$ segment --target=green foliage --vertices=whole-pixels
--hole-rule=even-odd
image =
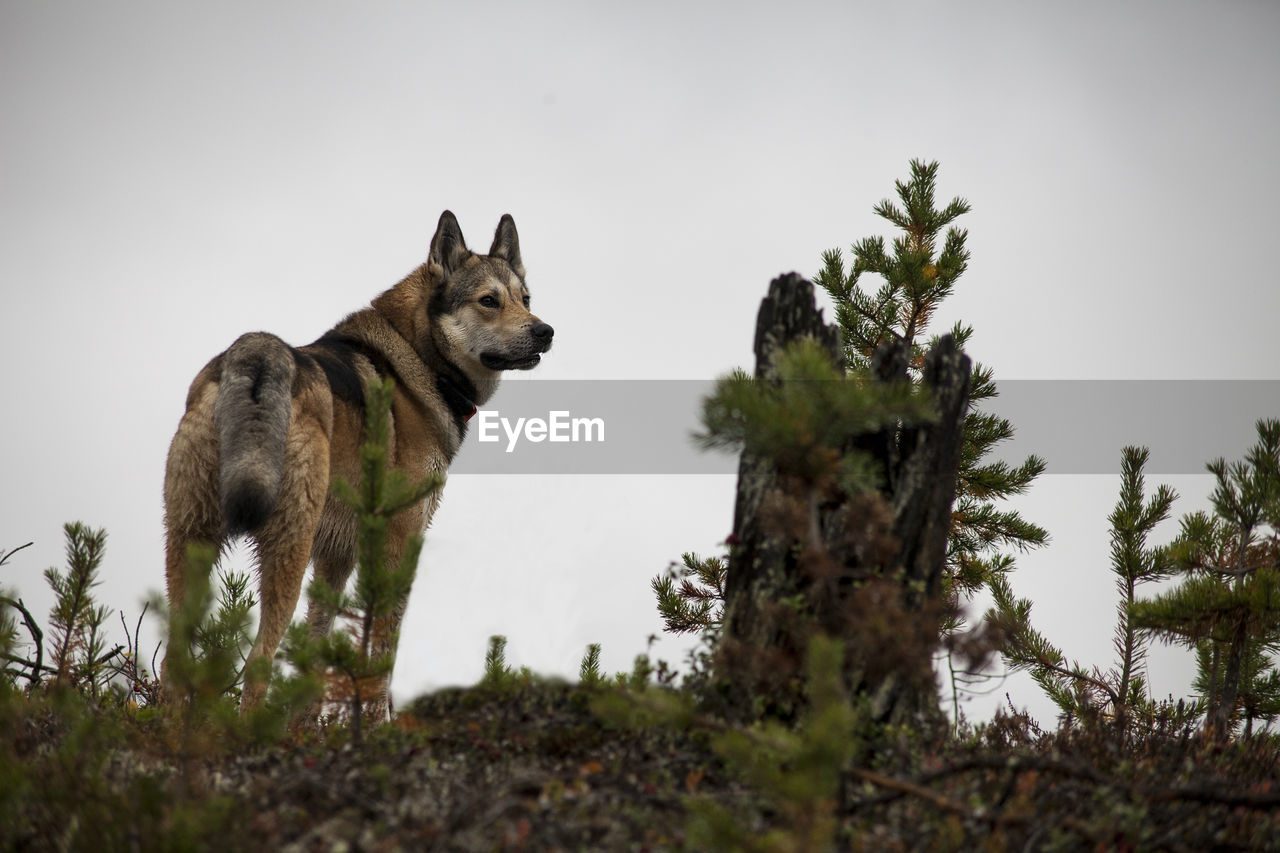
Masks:
[[[385,618],[402,605],[409,592],[422,544],[421,536],[412,537],[398,564],[390,565],[387,559],[387,525],[395,514],[418,503],[443,486],[444,478],[435,474],[412,483],[402,471],[389,466],[388,434],[393,382],[387,379],[367,387],[365,441],[361,449],[362,476],[358,491],[339,477],[333,483],[334,494],[358,514],[357,573],[354,597],[332,601],[335,612],[351,617],[359,610],[361,651],[367,658],[375,621]]]
[[[117,644],[108,649],[106,622],[113,610],[96,602],[94,591],[105,552],[106,533],[78,523],[65,524],[67,571],[49,568],[43,574],[55,596],[47,633],[19,598],[0,595],[0,656],[5,662],[3,680],[12,685],[19,676],[27,678],[29,690],[39,688],[45,675],[52,675],[55,688],[83,691],[96,701],[124,704],[154,700],[158,685],[138,658],[136,639],[125,626],[127,645]],[[18,615],[30,639],[28,655],[19,655]],[[50,638],[51,665],[45,665],[45,636]],[[0,556],[1,565],[21,548]]]
[[[176,610],[168,610],[159,595],[152,598],[157,611],[168,623],[172,642],[167,651],[168,679],[164,685],[167,702],[177,716],[177,736],[184,779],[194,775],[193,765],[201,756],[247,742],[258,744],[278,742],[290,722],[299,716],[318,693],[318,685],[303,674],[290,681],[279,676],[267,660],[259,672],[245,672],[244,663],[250,641],[251,610],[255,603],[248,589],[248,578],[241,573],[220,573],[216,592],[211,579],[217,552],[207,545],[189,546],[184,600]],[[240,692],[246,679],[272,680],[276,688],[266,703],[242,717],[239,710]]]
[[[463,849],[659,849],[813,851],[883,846],[894,849],[1031,849],[1052,840],[1061,850],[1135,843],[1153,847],[1266,849],[1280,828],[1267,782],[1276,764],[1275,739],[1259,735],[1245,748],[1198,751],[1186,737],[1169,737],[1168,717],[1155,720],[1152,732],[1122,752],[1069,728],[1050,736],[998,721],[953,743],[881,736],[843,693],[841,643],[818,638],[807,655],[807,712],[790,727],[775,722],[743,728],[707,714],[691,693],[654,682],[656,667],[642,654],[621,688],[562,684],[511,672],[502,643],[491,644],[490,669],[509,679],[505,688],[450,689],[422,698],[393,725],[371,732],[361,752],[352,753],[343,737],[247,747],[230,697],[217,697],[227,712],[227,727],[204,725],[204,741],[183,746],[172,708],[138,709],[104,705],[75,690],[0,692],[0,849],[272,849],[371,843],[411,848],[434,844]],[[199,622],[212,619],[217,597],[209,592]]]
[[[1031,601],[1015,598],[1006,577],[997,574],[989,582],[995,605],[986,618],[999,628],[1004,659],[1012,669],[1028,671],[1065,716],[1094,721],[1109,712],[1124,732],[1135,715],[1145,720],[1155,711],[1141,675],[1146,654],[1144,638],[1129,616],[1138,584],[1162,580],[1173,570],[1169,548],[1146,545],[1156,525],[1168,518],[1176,493],[1163,484],[1146,500],[1143,469],[1150,455],[1146,448],[1125,447],[1122,456],[1122,481],[1119,499],[1109,518],[1111,529],[1111,567],[1119,595],[1114,642],[1116,662],[1111,670],[1087,669],[1078,662],[1068,662],[1062,652],[1031,625]]]
[[[507,681],[513,674],[513,670],[506,664],[505,651],[507,643],[507,637],[500,635],[494,635],[489,638],[489,645],[486,652],[484,667],[484,674],[480,683],[486,686],[497,686]]]
[[[684,553],[681,566],[673,565],[665,575],[659,575],[651,580],[651,586],[658,600],[658,609],[666,631],[673,634],[717,632],[723,620],[724,608],[724,588],[728,558],[720,557],[702,558],[693,553]]]
[[[809,698],[806,714],[792,727],[773,720],[743,727],[698,714],[692,695],[651,684],[641,666],[630,678],[619,677],[617,690],[601,692],[590,700],[593,713],[623,729],[689,732],[688,737],[708,736],[711,750],[722,759],[731,774],[754,793],[753,807],[778,816],[776,829],[759,834],[738,809],[717,798],[695,795],[684,798],[687,814],[685,841],[691,850],[776,851],[832,849],[838,828],[839,795],[848,766],[863,742],[859,734],[861,718],[845,696],[842,675],[843,648],[840,641],[818,635],[813,638],[807,658],[806,692]]]
[[[1145,659],[1145,641],[1129,618],[1129,608],[1135,600],[1135,589],[1138,584],[1159,581],[1169,576],[1173,571],[1172,560],[1167,547],[1147,547],[1147,539],[1157,525],[1168,518],[1177,493],[1167,485],[1160,485],[1150,499],[1144,503],[1144,484],[1143,469],[1150,456],[1147,448],[1126,447],[1123,452],[1121,493],[1119,501],[1109,517],[1111,528],[1111,562],[1119,597],[1114,643],[1117,656],[1119,673],[1117,692],[1122,706],[1131,704],[1130,688]]]
[[[193,651],[197,662],[211,655],[230,654],[238,659],[237,670],[241,673],[243,663],[253,642],[252,629],[252,610],[257,604],[250,587],[251,579],[249,573],[218,571],[217,599],[208,613],[195,628]],[[233,692],[234,688],[229,686],[227,692]]]
[[[883,237],[870,237],[853,244],[851,265],[838,249],[826,252],[814,281],[829,293],[842,334],[846,373],[843,378],[816,342],[802,342],[783,355],[781,385],[761,387],[741,371],[722,381],[704,404],[704,431],[697,437],[702,446],[746,450],[775,464],[781,476],[800,482],[792,522],[808,546],[820,545],[821,505],[844,496],[870,492],[885,485],[885,474],[854,448],[857,436],[885,429],[899,431],[930,419],[929,401],[911,393],[922,385],[925,348],[938,342],[927,333],[940,304],[949,296],[968,266],[967,232],[953,224],[971,208],[964,198],[939,206],[936,197],[938,163],[911,162],[909,180],[896,182],[898,201],[883,200],[874,211],[900,232],[888,250]],[[1024,551],[1047,543],[1048,532],[998,503],[1027,490],[1046,465],[1040,457],[1030,456],[1018,465],[987,459],[996,446],[1014,436],[1010,421],[976,409],[998,394],[991,370],[978,363],[970,376],[969,409],[964,417],[959,470],[943,583],[947,605],[940,616],[943,635],[955,636],[964,623],[958,602],[1013,566],[1012,558],[1000,550]],[[684,567],[651,580],[666,631],[674,633],[699,631],[714,645],[722,616],[723,582],[686,557]],[[890,341],[907,344],[906,387],[871,381],[874,353]],[[957,322],[950,332],[963,350],[973,329]],[[974,662],[982,656],[976,643],[968,643]],[[866,288],[871,276],[879,279],[878,289]]]
[[[226,709],[218,697],[225,697],[233,703],[238,700],[245,675],[244,662],[252,642],[252,610],[256,602],[249,588],[249,576],[245,573],[219,571],[217,587],[211,582],[217,552],[209,546],[195,545],[188,549],[188,576],[186,597],[177,611],[168,611],[162,598],[153,597],[152,603],[160,614],[174,625],[173,642],[167,651],[170,681],[164,687],[179,706],[201,708],[197,716],[216,707],[218,716],[223,716]]]
[[[867,370],[845,373],[833,365],[827,352],[811,338],[794,341],[777,356],[777,382],[759,380],[740,370],[718,380],[712,393],[703,401],[702,428],[693,438],[702,448],[747,453],[770,460],[801,491],[808,539],[817,543],[820,503],[840,493],[851,495],[874,491],[885,484],[887,474],[874,463],[871,455],[855,448],[857,437],[899,424],[921,424],[934,419],[932,400],[909,385],[873,382]],[[701,558],[694,554],[684,554],[683,565],[650,580],[666,630],[675,633],[701,632],[713,643],[722,622],[727,561],[719,557]]]
[[[303,677],[282,685],[268,702],[242,718],[237,705],[244,678],[271,679],[270,663],[259,673],[245,673],[244,662],[249,640],[250,611],[254,603],[243,574],[223,573],[216,595],[210,579],[217,552],[209,546],[193,545],[188,550],[187,589],[178,609],[167,612],[163,600],[155,599],[156,611],[169,621],[172,643],[167,651],[168,679],[164,686],[170,705],[177,709],[179,746],[184,776],[193,774],[192,763],[203,755],[241,742],[266,743],[278,741],[290,720],[298,716],[316,694],[316,686]]]
[[[235,715],[234,701],[241,678],[243,658],[241,649],[235,642],[217,643],[213,641],[234,638],[234,633],[225,625],[219,626],[213,612],[216,601],[210,578],[217,553],[211,546],[193,545],[188,548],[185,596],[177,608],[167,612],[171,641],[167,651],[168,679],[164,686],[173,703],[182,710],[188,733],[216,719],[222,728],[230,726]],[[157,601],[158,612],[165,614],[163,601]]]
[[[213,562],[212,549],[192,549],[188,598],[177,612],[161,615],[173,620],[176,641],[170,655],[171,677],[166,686],[175,700],[168,708],[138,708],[128,683],[104,694],[102,687],[116,677],[146,678],[138,664],[107,663],[123,646],[103,654],[106,608],[94,602],[93,591],[104,552],[105,534],[75,523],[66,527],[68,570],[45,572],[57,598],[49,620],[55,666],[33,668],[55,674],[54,690],[0,691],[0,849],[121,850],[143,846],[155,849],[203,849],[215,834],[235,830],[245,818],[245,810],[230,797],[205,793],[204,763],[251,742],[260,744],[283,731],[284,709],[262,709],[246,722],[238,718],[234,698],[245,642],[246,586],[244,579],[229,575],[216,604],[209,580]],[[37,644],[44,634],[19,599],[15,604]],[[130,655],[137,652],[131,637]]]
[[[1218,737],[1227,738],[1245,710],[1250,728],[1255,717],[1271,719],[1279,698],[1280,676],[1273,676],[1269,654],[1280,647],[1280,420],[1261,420],[1256,425],[1258,440],[1242,461],[1230,464],[1219,458],[1206,466],[1217,482],[1210,497],[1214,513],[1196,512],[1183,517],[1179,535],[1169,548],[1174,563],[1182,578],[1178,586],[1151,599],[1133,603],[1129,612],[1133,625],[1147,634],[1196,649],[1201,668],[1197,683],[1207,707],[1207,723]]]
[[[900,424],[919,424],[933,419],[932,401],[909,386],[872,383],[867,372],[842,373],[818,343],[805,337],[790,344],[778,355],[777,383],[759,381],[739,370],[718,381],[712,393],[703,402],[702,429],[694,438],[704,448],[744,452],[773,461],[780,473],[816,488],[832,484],[850,495],[873,490],[884,484],[884,472],[876,470],[866,453],[849,450],[855,438]]]
[[[873,211],[905,233],[894,239],[892,254],[886,253],[884,239],[878,236],[863,239],[852,246],[854,260],[847,272],[840,249],[823,252],[823,267],[815,279],[834,299],[837,321],[844,332],[846,360],[849,365],[866,365],[881,342],[890,337],[905,340],[911,347],[912,362],[918,367],[923,354],[917,342],[940,302],[951,294],[955,283],[967,267],[969,254],[965,246],[968,232],[951,226],[955,219],[971,210],[967,201],[957,197],[941,210],[934,207],[938,164],[911,161],[911,180],[894,182],[902,208],[885,199]],[[860,287],[861,277],[868,272],[881,277],[883,282],[873,295]],[[940,254],[937,244],[943,229],[947,228]]]
[[[423,542],[422,536],[412,536],[398,562],[390,564],[387,554],[387,527],[394,515],[418,503],[443,486],[443,478],[436,474],[415,482],[389,464],[388,438],[393,382],[389,378],[367,386],[365,440],[361,448],[361,481],[357,489],[338,477],[333,483],[333,494],[352,509],[358,519],[356,583],[351,591],[333,588],[317,577],[310,586],[307,595],[329,613],[346,621],[347,630],[336,630],[323,637],[312,637],[307,626],[291,626],[283,643],[284,655],[302,675],[318,676],[327,671],[332,695],[346,696],[355,744],[361,744],[366,703],[377,700],[392,669],[397,638],[390,634],[395,614],[402,612],[409,594]],[[377,637],[386,638],[381,645],[391,651],[379,652],[374,646]]]
[[[648,654],[642,653],[634,658],[633,667],[630,672],[615,672],[614,681],[615,686],[637,690],[641,690],[649,686],[656,670]]]
[[[476,686],[480,689],[499,692],[507,692],[530,685],[537,677],[528,667],[515,668],[507,664],[506,656],[507,638],[502,635],[492,635],[489,639],[489,644],[486,651],[483,676]]]
[[[1252,736],[1255,721],[1273,722],[1280,714],[1280,671],[1273,664],[1274,647],[1258,643],[1249,645],[1245,648],[1241,665],[1238,692],[1238,714],[1244,721],[1244,737]],[[1224,649],[1210,640],[1196,644],[1197,675],[1192,686],[1204,704],[1210,697],[1222,695],[1225,684]]]
[[[1020,465],[1012,466],[1000,460],[984,461],[997,445],[1012,439],[1015,430],[1008,419],[978,410],[982,402],[998,396],[991,369],[977,363],[971,376],[969,412],[965,416],[957,490],[953,511],[955,519],[948,544],[948,569],[950,581],[957,594],[971,595],[981,588],[992,575],[1006,573],[1013,563],[1002,559],[1008,549],[1023,553],[1047,543],[1049,536],[1043,528],[1026,520],[1016,511],[998,509],[997,502],[1024,493],[1045,468],[1044,459],[1034,455],[1028,456]],[[952,331],[961,347],[970,335],[971,329],[958,327]]]
[[[1083,711],[1089,714],[1096,706],[1097,694],[1102,693],[1108,702],[1117,699],[1105,682],[1077,662],[1068,662],[1060,649],[1031,625],[1031,600],[1016,598],[1006,578],[998,575],[990,579],[989,586],[995,606],[986,617],[1000,628],[1002,636],[1001,654],[1011,669],[1028,671],[1048,697],[1052,699],[1064,715],[1078,715]]]
[[[883,199],[873,211],[901,231],[888,253],[882,237],[865,238],[852,246],[853,263],[847,267],[842,253],[836,248],[823,253],[823,267],[814,280],[830,294],[843,335],[846,361],[851,371],[867,370],[876,349],[887,340],[906,341],[910,354],[908,369],[912,382],[919,382],[925,348],[920,344],[941,302],[949,296],[968,265],[967,231],[953,226],[954,221],[971,209],[967,201],[958,197],[939,209],[936,202],[937,162],[911,161],[909,181],[895,183],[899,203]],[[1009,420],[976,410],[998,394],[991,369],[977,363],[971,376],[969,413],[965,417],[960,469],[948,550],[948,581],[953,595],[971,595],[1012,564],[996,557],[996,549],[1013,548],[1020,552],[1047,543],[1048,532],[1012,511],[997,509],[996,502],[1024,492],[1044,469],[1044,460],[1034,454],[1015,467],[1000,461],[984,461],[994,448],[1014,435]],[[972,328],[959,323],[950,331],[962,350],[972,334]],[[864,274],[879,276],[882,282],[874,294],[861,286]]]
[[[43,574],[55,596],[47,633],[20,598],[0,594],[0,658],[4,663],[0,682],[12,687],[19,677],[26,678],[29,691],[45,686],[45,675],[53,676],[52,684],[59,690],[81,690],[97,701],[124,704],[134,700],[134,692],[155,691],[155,684],[138,661],[132,636],[127,644],[108,647],[105,626],[112,609],[97,603],[94,592],[105,551],[106,532],[77,523],[65,524],[67,571],[49,568]],[[18,617],[30,639],[26,644],[19,641]],[[30,543],[0,556],[0,566]],[[50,639],[51,666],[45,663],[45,637]]]
[[[43,574],[57,597],[49,619],[52,632],[51,662],[58,686],[79,688],[83,685],[96,698],[107,673],[104,664],[107,652],[103,626],[111,612],[108,607],[95,605],[92,589],[100,583],[98,575],[105,549],[106,532],[102,529],[94,530],[76,521],[64,526],[66,538],[67,569],[65,573],[51,567]]]
[[[923,524],[946,525],[948,516],[941,506],[919,504],[920,513],[899,512],[905,488],[926,488],[925,479],[905,474],[907,460],[921,445],[905,437],[908,431],[938,420],[934,384],[913,383],[870,369],[847,371],[833,363],[831,352],[811,337],[801,337],[771,354],[770,377],[757,379],[740,372],[720,380],[703,405],[703,430],[694,436],[704,447],[741,451],[753,466],[767,466],[769,485],[757,494],[748,527],[738,527],[777,544],[777,563],[753,571],[770,578],[768,593],[750,592],[751,616],[738,621],[732,643],[716,642],[715,653],[728,700],[744,714],[794,715],[803,703],[803,665],[811,633],[822,632],[846,641],[852,663],[848,674],[850,691],[877,694],[878,713],[939,717],[931,658],[945,607],[938,590],[943,540],[933,537],[936,569],[925,572],[912,544],[899,541],[915,537]]]
[[[212,848],[211,839],[220,839],[220,846],[232,844],[248,822],[249,812],[230,796],[209,793],[193,798],[171,783],[154,758],[144,758],[137,745],[164,744],[155,726],[142,723],[139,715],[119,708],[106,708],[79,692],[64,690],[22,697],[12,696],[0,704],[0,849],[95,851],[132,849],[195,850]],[[32,731],[44,730],[39,741],[32,742]]]
[[[600,669],[600,662],[601,644],[593,643],[588,646],[580,665],[579,680],[583,686],[591,687],[604,683],[604,678]]]
[[[771,721],[744,728],[730,727],[712,737],[711,747],[759,797],[761,806],[782,816],[782,827],[761,835],[731,810],[709,798],[692,798],[687,802],[689,817],[686,834],[693,849],[713,851],[817,851],[833,849],[839,824],[837,813],[842,777],[860,745],[855,733],[860,719],[844,693],[842,673],[843,644],[817,634],[810,644],[807,669],[808,708],[804,717],[795,728]]]

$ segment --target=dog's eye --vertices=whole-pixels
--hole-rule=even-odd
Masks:
[[[499,301],[493,295],[486,295],[479,298],[479,303],[485,307],[490,308],[499,308]]]
[[[527,309],[530,305],[530,298],[527,294],[523,296],[523,304]]]

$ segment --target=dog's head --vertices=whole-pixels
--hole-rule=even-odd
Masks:
[[[434,282],[430,313],[447,357],[479,384],[495,381],[499,371],[532,369],[551,347],[554,329],[530,312],[530,301],[515,223],[510,215],[502,216],[487,256],[469,252],[454,214],[444,211],[433,239],[427,264],[428,277]]]

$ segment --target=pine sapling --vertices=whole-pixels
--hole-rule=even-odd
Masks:
[[[1197,649],[1202,669],[1198,682],[1207,706],[1206,724],[1216,739],[1229,739],[1245,703],[1254,705],[1256,716],[1267,716],[1273,698],[1270,652],[1280,645],[1280,420],[1259,420],[1256,425],[1258,439],[1242,461],[1230,464],[1219,458],[1206,466],[1217,482],[1210,498],[1214,513],[1196,512],[1183,517],[1179,536],[1170,546],[1174,561],[1183,578],[1179,586],[1149,600],[1136,602],[1129,611],[1133,624],[1148,635]]]
[[[484,673],[480,682],[480,686],[495,688],[504,686],[513,675],[513,670],[506,663],[505,651],[507,643],[507,637],[500,635],[494,635],[489,638],[489,643],[486,653],[484,665]]]
[[[219,571],[218,576],[218,590],[216,604],[197,627],[195,637],[195,653],[201,657],[215,650],[229,649],[240,662],[237,671],[238,676],[243,674],[243,666],[253,642],[252,629],[252,610],[257,603],[250,586],[250,574],[243,572],[231,572]],[[228,685],[227,692],[232,691],[233,685]]]
[[[78,687],[83,685],[96,698],[100,681],[105,677],[104,664],[108,657],[119,653],[119,648],[108,654],[103,628],[111,609],[95,604],[93,590],[99,583],[98,572],[104,555],[106,535],[105,529],[94,530],[76,521],[64,526],[66,538],[67,570],[65,574],[54,568],[46,569],[44,575],[57,598],[49,616],[52,631],[52,665],[56,672],[56,683],[61,686]]]
[[[600,662],[601,644],[593,643],[588,646],[580,665],[579,676],[580,683],[586,687],[593,687],[601,684],[605,680],[600,669]]]
[[[1004,641],[1000,652],[1011,669],[1028,671],[1065,716],[1094,720],[1110,713],[1122,738],[1136,710],[1149,717],[1154,708],[1142,677],[1146,652],[1145,638],[1129,616],[1137,585],[1166,578],[1173,569],[1168,548],[1147,545],[1147,538],[1158,524],[1168,518],[1176,493],[1163,484],[1146,500],[1143,470],[1150,454],[1146,448],[1125,447],[1122,456],[1122,482],[1119,499],[1109,518],[1111,526],[1111,567],[1119,594],[1114,642],[1116,661],[1111,669],[1087,668],[1076,661],[1069,662],[1061,651],[1031,625],[1031,601],[1015,598],[1007,579],[1002,573],[988,580],[995,606],[987,615],[988,621],[997,626]]]
[[[422,536],[411,536],[398,562],[390,564],[387,554],[387,526],[394,515],[420,502],[443,485],[443,477],[435,474],[413,483],[403,472],[390,466],[388,455],[388,438],[393,382],[388,379],[367,386],[365,440],[361,450],[361,481],[355,488],[339,477],[333,481],[333,494],[353,511],[357,520],[357,558],[356,579],[352,591],[332,588],[318,577],[307,590],[311,600],[346,623],[346,630],[336,630],[323,638],[313,638],[302,628],[290,629],[285,655],[297,666],[304,659],[308,666],[325,668],[329,674],[329,696],[347,698],[354,744],[360,745],[363,738],[363,718],[366,710],[386,710],[387,679],[393,666],[396,638],[389,636],[393,614],[402,611],[407,601],[423,542]],[[374,644],[389,651],[379,653]]]
[[[1132,622],[1129,614],[1138,584],[1159,581],[1171,575],[1174,569],[1169,550],[1165,547],[1147,547],[1147,539],[1157,525],[1167,519],[1177,495],[1173,489],[1162,484],[1145,504],[1143,470],[1149,458],[1148,448],[1126,447],[1123,452],[1121,496],[1109,519],[1111,526],[1111,562],[1118,592],[1117,619],[1113,643],[1117,657],[1118,678],[1116,687],[1119,703],[1114,710],[1118,727],[1124,731],[1134,710],[1151,711],[1151,698],[1145,694],[1144,668],[1147,639]]]
[[[909,180],[895,182],[897,201],[884,199],[873,210],[898,230],[890,251],[880,235],[853,243],[849,265],[839,248],[822,253],[823,267],[813,280],[831,295],[844,342],[845,361],[850,371],[867,370],[878,347],[890,339],[905,342],[908,350],[908,375],[913,383],[920,383],[926,342],[931,346],[938,339],[927,334],[943,302],[951,295],[968,265],[967,232],[953,223],[972,208],[967,200],[958,197],[940,207],[936,199],[938,163],[912,160]],[[949,637],[964,629],[959,600],[972,596],[1015,565],[1004,549],[1025,552],[1048,542],[1048,533],[1013,510],[999,509],[998,502],[1025,492],[1046,467],[1043,459],[1032,454],[1017,466],[987,459],[996,446],[1013,438],[1014,428],[1008,420],[980,410],[984,402],[999,396],[991,369],[975,363],[970,381],[969,409],[964,419],[960,465],[947,550],[946,587],[950,607],[941,629]],[[959,322],[950,330],[959,348],[964,349],[974,330]],[[865,275],[878,276],[879,286],[873,289],[865,285]]]
[[[199,756],[215,746],[227,732],[234,731],[238,718],[235,705],[228,693],[238,682],[240,659],[236,649],[228,645],[199,645],[200,636],[215,636],[203,631],[213,606],[214,596],[210,580],[217,553],[211,546],[194,544],[188,548],[186,583],[183,599],[176,609],[168,609],[164,600],[158,597],[153,599],[157,614],[169,622],[166,679],[161,687],[168,703],[176,708],[179,716],[179,757],[182,787],[189,792],[193,786]]]

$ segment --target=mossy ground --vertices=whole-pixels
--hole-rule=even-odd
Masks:
[[[712,747],[716,734],[705,725],[619,727],[592,710],[595,700],[613,689],[515,678],[505,685],[445,690],[415,700],[356,749],[342,726],[291,735],[272,746],[212,738],[184,760],[164,712],[93,708],[76,696],[7,697],[0,715],[0,848],[57,850],[693,850],[690,829],[708,803],[728,812],[759,850],[1280,850],[1280,747],[1270,735],[1217,746],[1190,733],[1154,734],[1122,745],[1105,726],[1078,726],[1041,734],[1026,718],[1002,717],[987,726],[930,743],[904,737],[873,751],[862,769],[847,776],[830,808],[837,830],[819,847],[802,843],[797,812],[752,788],[725,766]]]

